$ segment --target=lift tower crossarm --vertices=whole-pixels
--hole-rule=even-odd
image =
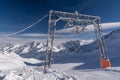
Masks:
[[[50,13],[52,15],[57,16],[55,17],[63,19],[67,19],[76,20],[74,19],[80,20],[78,19],[83,20],[88,20],[86,21],[90,20],[92,22],[94,22],[92,21],[101,17],[95,16],[87,15],[75,13],[70,13],[66,12],[56,11],[51,10]],[[51,20],[54,20],[54,18],[51,18]]]

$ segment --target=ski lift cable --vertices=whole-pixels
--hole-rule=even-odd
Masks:
[[[37,21],[25,28],[16,32],[9,35],[8,36],[8,37],[13,36],[17,34],[21,33],[28,29],[29,29],[34,26],[40,22],[49,15],[47,14],[41,18]]]
[[[84,5],[80,8],[80,12],[84,11],[82,10],[84,9],[94,0],[86,0],[88,1],[84,4],[86,5]]]

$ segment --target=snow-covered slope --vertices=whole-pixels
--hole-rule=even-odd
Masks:
[[[120,47],[120,30],[116,30],[118,31],[114,31],[104,37],[105,38],[105,42],[107,49],[107,53],[111,61],[112,67],[113,68],[104,69],[100,69],[99,58],[100,58],[100,54],[99,54],[96,42],[91,43],[86,45],[83,45],[79,47],[78,51],[77,53],[75,49],[76,54],[72,54],[68,55],[65,54],[60,56],[61,55],[56,55],[54,58],[54,63],[55,61],[54,68],[57,69],[62,69],[60,70],[64,71],[69,74],[74,74],[74,77],[76,74],[78,78],[79,77],[80,80],[99,80],[104,79],[104,80],[108,79],[112,79],[119,80],[120,78],[118,75],[120,74],[120,62],[119,64],[120,58],[120,53],[119,55],[120,49],[119,51]],[[70,53],[69,51],[68,53]]]
[[[105,39],[105,43],[107,47],[108,53],[108,55],[111,61],[112,67],[112,68],[105,69],[101,69],[100,67],[99,60],[100,54],[99,54],[96,42],[91,42],[95,39],[91,38],[88,38],[90,37],[89,35],[91,35],[92,28],[88,29],[90,28],[86,29],[89,30],[85,33],[81,33],[84,35],[80,35],[80,34],[80,32],[77,36],[75,32],[71,32],[71,30],[65,29],[65,31],[63,30],[58,31],[56,37],[56,42],[61,44],[54,47],[54,52],[59,54],[54,54],[52,60],[53,64],[52,67],[52,71],[46,74],[43,74],[43,67],[44,63],[43,58],[39,58],[39,56],[43,55],[44,58],[45,56],[44,52],[46,48],[45,44],[42,43],[44,42],[36,42],[38,41],[25,43],[19,44],[18,43],[12,44],[8,44],[0,49],[0,57],[1,55],[0,62],[0,79],[4,78],[4,80],[114,80],[119,80],[120,78],[120,62],[119,64],[120,58],[119,50],[120,48],[120,30],[116,30],[117,29],[119,29],[119,25],[120,23],[114,23],[116,24],[110,23],[108,24],[102,24],[104,28],[103,29],[103,30],[106,35],[106,31],[108,31],[107,33],[113,30],[115,30],[115,31],[112,32],[104,37]],[[87,32],[88,37],[83,39],[79,36],[83,36],[84,37]],[[82,42],[77,40],[80,40],[81,38]],[[115,27],[114,28],[114,29],[111,28]],[[62,48],[63,50],[60,49]],[[62,32],[62,36],[61,34]]]
[[[2,80],[79,80],[79,79],[73,76],[68,75],[64,73],[57,71],[53,71],[52,73],[44,74],[42,74],[44,73],[37,70],[27,67],[22,69],[21,69],[17,71],[12,71]]]

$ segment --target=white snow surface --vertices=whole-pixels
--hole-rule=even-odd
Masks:
[[[100,56],[96,47],[96,42],[92,42],[95,40],[92,36],[94,35],[90,32],[95,29],[88,27],[85,34],[84,32],[82,32],[76,35],[76,33],[70,30],[75,30],[73,29],[65,29],[57,31],[56,40],[56,44],[60,43],[58,44],[60,45],[55,45],[53,49],[54,50],[54,54],[52,60],[53,64],[52,66],[52,70],[46,74],[43,73],[46,44],[44,40],[46,40],[46,36],[45,34],[41,34],[41,35],[43,37],[37,39],[33,38],[29,38],[31,35],[29,34],[22,35],[22,36],[26,36],[27,38],[19,36],[15,37],[9,37],[1,36],[0,41],[1,41],[1,45],[4,44],[4,45],[0,47],[0,80],[119,80],[120,78],[120,62],[119,64],[120,58],[119,50],[120,48],[120,29],[120,24],[119,22],[115,23],[108,23],[102,24],[104,33],[105,37],[105,43],[107,47],[108,53],[108,55],[111,61],[112,66],[111,68],[103,69],[100,68],[99,60],[99,56]],[[91,34],[93,35],[91,36],[82,38],[77,36],[85,36],[86,33]],[[41,37],[38,35],[33,34],[32,36],[38,37]],[[6,39],[4,43],[2,43],[3,41],[2,39]],[[67,36],[67,37],[64,36],[68,35]],[[34,41],[32,40],[35,39]]]

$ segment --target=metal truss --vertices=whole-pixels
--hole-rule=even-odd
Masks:
[[[50,71],[48,70],[51,69],[52,58],[53,48],[55,34],[56,28],[56,23],[61,20],[63,21],[67,21],[67,25],[66,23],[65,28],[72,27],[77,24],[78,25],[84,29],[85,26],[90,25],[94,25],[96,35],[97,39],[98,46],[100,51],[101,56],[103,59],[107,59],[107,57],[106,53],[103,39],[101,31],[100,21],[100,17],[96,16],[95,16],[80,14],[78,12],[72,13],[58,11],[54,11],[52,9],[49,13],[49,19],[48,24],[49,22],[48,29],[48,35],[47,42],[46,57],[44,69],[44,72]]]

